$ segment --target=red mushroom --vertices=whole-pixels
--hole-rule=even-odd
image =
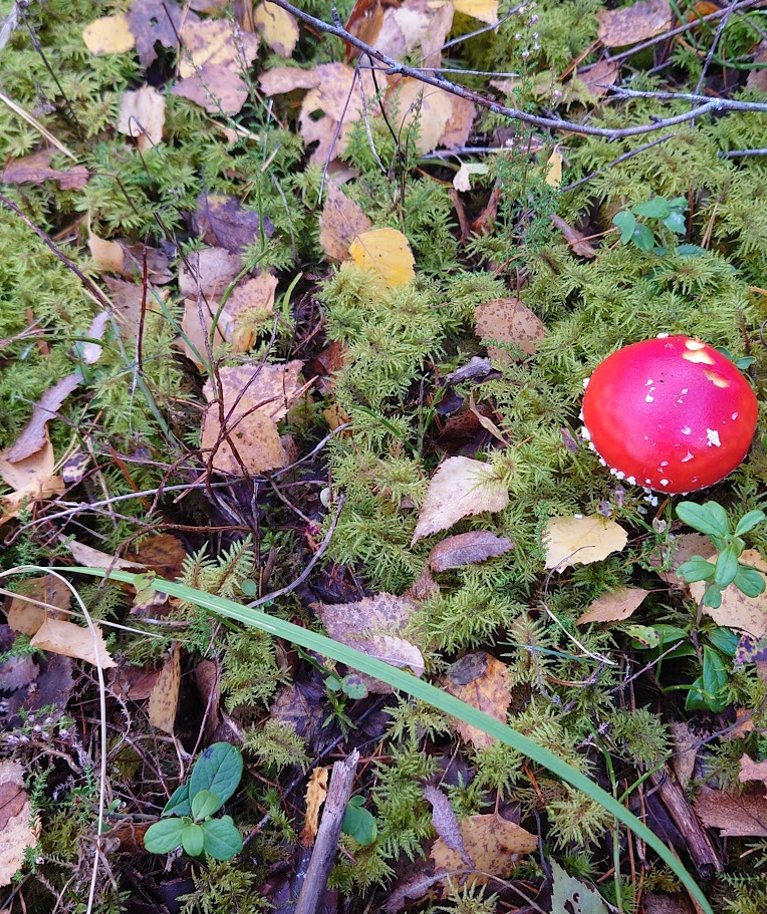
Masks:
[[[584,437],[619,479],[664,493],[685,493],[713,485],[735,470],[748,452],[756,427],[758,404],[752,388],[732,362],[707,344],[683,335],[661,337],[629,345],[613,353],[598,366],[587,383],[583,403]]]

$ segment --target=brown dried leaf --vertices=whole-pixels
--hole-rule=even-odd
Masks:
[[[546,568],[561,571],[568,567],[578,564],[591,564],[602,560],[614,552],[622,551],[628,540],[625,530],[613,520],[597,515],[584,516],[558,517],[549,519],[544,537],[546,552]]]
[[[74,372],[59,381],[45,392],[35,405],[31,418],[15,442],[5,453],[5,458],[12,463],[19,463],[36,454],[48,443],[47,423],[57,416],[58,411],[66,399],[82,382],[82,375],[78,372]]]
[[[72,622],[54,619],[47,617],[30,642],[31,646],[76,659],[80,659],[105,669],[116,665],[106,648],[102,632],[99,626],[94,624],[93,628],[81,626]]]
[[[432,808],[432,823],[439,837],[450,850],[458,853],[464,865],[473,869],[475,865],[465,848],[457,817],[449,801],[448,797],[432,784],[424,786],[423,795]]]
[[[694,770],[697,752],[700,741],[687,724],[682,722],[672,722],[670,726],[673,736],[673,753],[672,760],[673,768],[680,786],[684,789],[688,786]]]
[[[584,69],[577,72],[577,77],[586,87],[590,95],[595,99],[601,98],[609,92],[609,87],[615,84],[620,74],[620,63],[609,58],[600,61]]]
[[[91,256],[100,271],[122,274],[125,263],[125,251],[119,242],[103,239],[91,232],[88,238],[88,244]]]
[[[503,298],[489,301],[476,306],[475,313],[477,336],[484,341],[493,341],[503,344],[516,344],[522,352],[528,355],[534,355],[537,350],[539,342],[547,335],[547,328],[537,316],[517,298]],[[516,360],[512,352],[501,346],[488,345],[488,353],[493,361],[502,364],[509,364]]]
[[[652,554],[651,561],[656,568],[665,565],[673,570],[658,572],[659,577],[677,589],[687,589],[687,583],[677,576],[674,570],[695,555],[703,555],[710,551],[710,539],[705,535],[698,533],[676,535],[672,540],[671,548],[662,554],[658,551]]]
[[[32,637],[44,622],[47,615],[53,618],[63,618],[64,614],[58,610],[68,610],[71,603],[71,592],[61,579],[51,574],[25,580],[18,587],[18,596],[8,597],[5,606],[8,624],[13,630]],[[22,597],[26,597],[36,602],[30,602]]]
[[[681,894],[673,895],[662,895],[650,892],[643,895],[643,914],[696,914],[689,899],[685,896]],[[700,907],[696,910],[700,914]]]
[[[577,625],[596,622],[605,622],[622,621],[630,617],[648,595],[648,591],[631,587],[622,587],[605,593],[591,603],[589,609],[576,620]]]
[[[718,608],[703,605],[703,611],[711,617],[718,625],[744,632],[758,640],[767,634],[767,591],[755,597],[746,596],[732,584],[722,590],[722,601]],[[745,550],[741,556],[740,561],[757,569],[767,585],[767,575],[763,571],[767,567],[758,550]],[[706,582],[697,582],[689,585],[690,594],[698,603],[702,600],[706,586]],[[716,555],[710,556],[704,551],[703,556],[715,561]]]
[[[141,569],[145,567],[141,564],[125,560],[117,556],[108,554],[77,541],[69,541],[65,545],[79,565],[107,569]]]
[[[305,804],[306,808],[305,821],[301,833],[301,842],[304,847],[311,847],[318,832],[320,810],[327,796],[327,791],[329,768],[320,766],[313,769],[308,782],[305,794]]]
[[[506,721],[506,713],[511,699],[508,667],[503,663],[484,651],[478,651],[466,655],[449,668],[444,683],[445,689],[451,694],[502,722]],[[496,739],[483,731],[461,721],[455,720],[454,725],[456,730],[463,739],[471,742],[478,748],[486,748],[495,744]]]
[[[256,35],[246,32],[237,32],[231,23],[226,19],[199,19],[187,18],[181,29],[182,50],[180,54],[179,75],[183,78],[193,76],[201,68],[207,65],[221,65],[229,67],[238,72],[252,63],[257,53],[259,41]]]
[[[491,466],[483,462],[460,456],[448,458],[439,466],[430,483],[412,539],[413,544],[419,539],[452,526],[466,516],[503,510],[509,503],[509,492],[503,483],[493,478]]]
[[[41,449],[22,461],[10,462],[5,451],[0,451],[0,478],[14,490],[11,494],[1,497],[0,525],[19,514],[23,507],[64,491],[64,484],[61,478],[53,475],[54,463],[54,452],[49,440]]]
[[[514,548],[514,543],[509,539],[497,536],[489,531],[471,531],[466,533],[452,536],[443,540],[432,549],[429,556],[429,564],[434,571],[439,572],[449,569],[482,562],[490,558],[502,555]]]
[[[470,881],[474,884],[485,884],[489,878],[485,873],[503,878],[511,874],[518,862],[520,855],[533,852],[537,845],[537,837],[519,826],[495,814],[472,816],[462,820],[459,825],[464,847],[474,863],[477,871]],[[438,868],[450,873],[467,869],[459,853],[449,848],[439,837],[432,846],[430,856]]]
[[[328,184],[326,200],[319,221],[319,241],[326,255],[337,261],[345,261],[349,256],[349,246],[357,236],[366,232],[372,227],[372,223],[358,204],[345,195],[333,182]]]
[[[390,228],[368,230],[356,236],[349,246],[349,256],[360,268],[377,276],[390,288],[406,284],[413,280],[415,276],[413,255],[407,238],[398,230]]]
[[[231,253],[220,246],[194,252],[186,257],[179,270],[179,290],[185,297],[195,299],[199,294],[209,299],[220,299],[242,269],[242,263],[239,254]]]
[[[182,541],[177,537],[171,534],[164,533],[144,538],[138,548],[129,550],[125,553],[126,558],[149,569],[159,576],[168,580],[173,580],[180,576],[187,553]]]
[[[82,33],[83,41],[90,52],[95,55],[118,53],[124,53],[134,48],[135,40],[129,26],[128,18],[125,13],[119,13],[99,18],[86,25]]]
[[[395,666],[409,668],[417,677],[424,673],[424,660],[419,648],[401,635],[417,608],[417,604],[408,597],[381,593],[353,603],[339,604],[316,603],[312,606],[332,638]],[[387,694],[393,689],[387,684],[369,677],[362,678],[370,691]]]
[[[148,711],[149,722],[155,727],[167,733],[172,735],[177,711],[181,677],[180,658],[180,646],[178,642],[174,642],[158,676],[149,696]]]
[[[266,272],[259,272],[256,276],[240,281],[229,296],[222,314],[224,338],[231,343],[233,352],[245,352],[251,349],[255,343],[258,334],[263,328],[265,321],[270,320],[274,312],[275,291],[278,284],[278,277]]]
[[[612,10],[602,10],[597,13],[599,24],[598,35],[603,44],[608,47],[619,47],[637,43],[661,34],[672,28],[674,16],[668,0],[641,0],[631,6]]]
[[[767,67],[763,66],[749,70],[746,82],[746,88],[762,92],[767,92]],[[759,64],[767,64],[767,40],[762,40],[757,47],[753,57],[753,62]]]
[[[182,8],[172,0],[133,0],[128,13],[128,20],[131,32],[135,38],[136,50],[142,67],[145,71],[158,58],[154,44],[158,43],[166,49],[176,49],[178,45],[178,38],[182,23]]]
[[[695,812],[706,827],[720,829],[720,837],[767,837],[767,797],[761,794],[735,794],[703,786],[698,793],[694,805]]]
[[[398,134],[417,130],[416,148],[421,154],[425,154],[437,148],[449,121],[453,114],[452,96],[443,90],[425,84],[414,78],[404,78],[391,89],[387,97],[386,106],[390,118],[394,118],[394,129]]]
[[[767,759],[757,762],[748,755],[744,753],[740,760],[740,768],[738,778],[740,782],[759,781],[767,786]]]
[[[78,190],[83,188],[87,183],[90,176],[85,166],[79,165],[65,169],[56,169],[51,167],[50,163],[58,151],[54,149],[46,149],[22,158],[11,160],[4,168],[2,174],[2,182],[9,184],[40,184],[47,180],[54,180],[62,190]]]
[[[239,113],[248,96],[248,86],[238,73],[228,66],[220,64],[206,64],[193,75],[180,80],[173,86],[172,94],[185,98],[212,114],[224,114],[231,115]]]
[[[309,70],[287,66],[285,67],[275,67],[266,71],[259,76],[260,87],[266,95],[270,96],[288,93],[298,89],[310,89],[319,86],[328,71],[320,71],[319,67]]]
[[[0,762],[0,887],[10,885],[13,877],[23,864],[28,849],[34,847],[37,842],[39,833],[39,822],[34,822],[31,806],[24,787],[24,770],[19,762],[5,760]]]
[[[208,244],[223,248],[233,254],[239,254],[242,249],[259,238],[262,231],[268,238],[273,232],[273,225],[267,218],[262,219],[257,212],[243,209],[238,199],[234,197],[200,194],[197,199],[197,209],[193,215],[193,226],[196,233],[201,236]]]
[[[586,259],[591,259],[595,258],[597,253],[594,247],[587,241],[585,236],[579,231],[571,226],[557,214],[552,214],[550,218],[552,223],[561,231],[572,252]]]
[[[165,119],[165,97],[151,86],[145,85],[135,91],[125,91],[122,97],[117,128],[118,132],[137,139],[138,150],[145,151],[161,143]]]
[[[291,57],[299,37],[299,30],[295,16],[273,3],[263,2],[258,4],[253,12],[252,20],[256,31],[260,33],[263,40],[274,52],[283,57],[287,58]]]
[[[184,302],[184,309],[181,324],[182,336],[177,340],[183,352],[197,367],[200,371],[209,372],[210,366],[209,344],[214,360],[220,346],[225,343],[223,312],[220,316],[211,341],[211,332],[215,315],[218,308],[216,301],[206,301],[187,298]]]

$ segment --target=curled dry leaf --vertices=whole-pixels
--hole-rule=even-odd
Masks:
[[[265,43],[276,53],[285,58],[291,57],[299,37],[298,23],[293,15],[275,4],[266,0],[254,8],[252,20],[255,30],[259,32]]]
[[[506,486],[492,475],[493,469],[487,463],[460,456],[449,458],[442,463],[431,480],[412,539],[413,544],[419,539],[452,526],[466,516],[503,510],[509,503],[509,495]]]
[[[538,842],[537,837],[520,826],[495,814],[471,816],[460,821],[459,826],[464,848],[475,864],[469,879],[472,884],[484,884],[490,879],[489,874],[503,878],[509,875],[518,863],[520,856],[534,851]],[[430,856],[436,867],[452,874],[456,871],[467,871],[459,852],[448,847],[442,839],[438,838],[431,847]],[[461,881],[467,881],[465,876]]]
[[[738,776],[739,781],[743,783],[751,781],[760,781],[767,786],[767,761],[763,760],[758,762],[752,759],[749,755],[744,753],[740,760],[740,768]]]
[[[169,734],[173,735],[178,702],[181,678],[180,655],[180,645],[176,641],[172,646],[159,674],[150,692],[147,711],[149,722],[155,727]]]
[[[403,637],[402,633],[417,610],[417,604],[408,597],[381,593],[353,603],[339,604],[311,604],[332,638],[394,666],[408,668],[418,677],[424,673],[424,659],[418,647]],[[392,691],[390,685],[364,675],[363,680],[370,691],[386,695]]]
[[[695,812],[706,827],[720,829],[720,837],[767,837],[767,798],[761,793],[731,793],[703,786],[698,793],[694,805]]]
[[[30,645],[38,649],[43,650],[88,662],[103,669],[115,666],[115,662],[107,650],[101,628],[95,624],[91,627],[84,627],[72,622],[46,617],[43,623],[31,639]]]
[[[545,568],[561,571],[568,567],[578,564],[591,564],[602,560],[614,552],[621,552],[628,542],[627,532],[613,520],[597,515],[584,516],[558,517],[549,519],[544,536],[546,555]]]
[[[23,460],[16,462],[9,461],[5,451],[0,452],[0,478],[15,491],[10,494],[0,497],[0,525],[17,516],[24,507],[64,491],[64,483],[60,476],[54,475],[54,453],[50,441],[46,441],[42,448]]]
[[[756,639],[760,639],[767,635],[767,590],[755,597],[746,596],[733,584],[723,589],[721,605],[716,608],[704,605],[703,609],[718,625],[734,629],[747,634]],[[758,550],[744,550],[739,561],[755,568],[767,584],[767,566]],[[706,582],[696,582],[689,585],[690,594],[698,603],[702,600],[706,587]],[[716,555],[709,556],[706,551],[702,554],[715,562]]]
[[[475,865],[465,848],[457,817],[449,801],[448,797],[432,784],[427,784],[423,791],[423,795],[432,808],[432,823],[439,837],[443,841],[447,848],[458,853],[464,865],[473,869]]]
[[[194,229],[208,244],[222,248],[233,254],[240,254],[245,247],[255,242],[263,233],[267,238],[272,235],[274,227],[270,220],[263,218],[256,211],[244,209],[238,199],[230,196],[201,194],[197,199],[197,207],[192,219]]]
[[[22,158],[11,160],[4,168],[2,172],[2,181],[7,184],[40,184],[47,180],[54,180],[62,190],[78,190],[83,188],[87,183],[90,176],[85,166],[79,165],[64,169],[58,169],[51,167],[51,161],[59,152],[54,149],[45,149]]]
[[[597,15],[599,23],[598,37],[606,47],[617,47],[631,45],[659,35],[672,28],[674,16],[668,0],[641,0],[633,5],[613,10],[600,10]]]
[[[131,50],[135,44],[135,39],[130,27],[128,17],[125,13],[119,13],[112,15],[98,18],[87,25],[82,33],[83,41],[90,52],[95,55],[123,53]]]
[[[377,276],[390,288],[406,284],[415,278],[413,255],[407,238],[398,230],[391,228],[382,228],[366,231],[356,236],[349,246],[349,256],[360,268]]]
[[[161,143],[165,119],[165,97],[153,87],[146,85],[135,91],[125,91],[122,97],[117,128],[120,133],[136,138],[139,150],[145,151]]]
[[[441,89],[427,85],[416,79],[408,77],[400,80],[394,84],[387,94],[385,104],[397,132],[417,130],[416,148],[423,155],[441,146],[451,147],[465,145],[470,133],[476,110],[473,104]]]
[[[307,786],[305,796],[306,811],[304,825],[301,832],[301,842],[304,847],[310,847],[313,843],[318,831],[320,810],[327,796],[327,791],[329,771],[329,767],[317,766],[312,771]]]
[[[357,236],[365,233],[372,227],[372,223],[359,205],[346,196],[334,182],[330,182],[327,187],[327,195],[319,221],[319,242],[328,258],[341,262],[349,258],[349,246]]]
[[[45,392],[35,405],[30,419],[18,438],[5,453],[6,459],[12,463],[18,463],[32,456],[42,449],[48,441],[47,423],[57,415],[58,411],[66,399],[82,382],[82,376],[78,371],[63,378]]]
[[[673,737],[673,748],[672,763],[674,772],[681,787],[686,789],[691,779],[694,770],[697,753],[701,741],[691,730],[688,724],[681,722],[672,722],[670,726]]]
[[[39,822],[33,816],[30,802],[24,787],[24,770],[19,762],[8,760],[0,761],[0,887],[10,885],[14,875],[22,867],[28,850],[36,845],[39,833]]]
[[[620,73],[620,63],[608,58],[577,72],[577,77],[586,87],[590,95],[595,99],[599,99],[608,93],[610,87],[616,83]]]
[[[506,713],[511,699],[508,666],[483,650],[466,655],[450,667],[444,680],[444,688],[451,694],[502,722],[506,721]],[[483,731],[456,719],[453,726],[463,739],[471,742],[478,748],[486,748],[496,743],[496,739]]]
[[[117,556],[108,554],[77,541],[69,541],[65,545],[77,563],[84,566],[107,569],[142,569],[145,565],[134,562],[128,561]]]
[[[577,624],[583,624],[597,622],[606,622],[621,621],[629,618],[648,595],[648,591],[632,587],[621,587],[603,594],[592,603],[587,611],[576,620]]]
[[[572,252],[577,255],[586,259],[592,259],[596,257],[597,252],[582,233],[568,224],[565,220],[557,214],[552,214],[550,218],[553,225],[560,229]]]
[[[449,569],[482,562],[490,558],[502,555],[514,548],[514,542],[504,537],[499,537],[489,531],[471,531],[466,533],[452,536],[443,540],[432,549],[429,556],[429,564],[434,571],[439,572]]]
[[[540,342],[548,333],[547,328],[537,316],[517,298],[501,298],[482,303],[475,308],[476,329],[477,335],[481,340],[517,346],[525,355],[534,355]],[[493,361],[503,364],[509,364],[515,360],[509,349],[495,345],[488,345],[488,353]]]

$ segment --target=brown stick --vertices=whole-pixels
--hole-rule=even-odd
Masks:
[[[351,794],[360,753],[355,749],[344,761],[334,763],[327,795],[315,843],[296,905],[294,914],[315,914],[317,908],[325,888],[333,861],[345,811]]]

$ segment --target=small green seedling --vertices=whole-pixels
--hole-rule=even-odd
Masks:
[[[621,231],[620,242],[625,245],[631,243],[641,250],[647,252],[666,253],[666,247],[656,245],[655,231],[659,223],[677,235],[685,235],[686,227],[684,214],[688,207],[688,203],[685,197],[676,197],[669,200],[658,195],[628,209],[618,212],[611,221]],[[653,220],[655,227],[649,224],[638,219]]]
[[[764,521],[767,516],[762,510],[753,510],[741,517],[733,531],[724,508],[716,502],[710,501],[701,505],[693,502],[681,502],[676,509],[677,516],[690,527],[710,537],[718,553],[715,563],[697,555],[679,566],[676,573],[688,583],[703,581],[708,582],[703,599],[703,605],[714,608],[721,606],[723,589],[732,584],[746,596],[755,597],[765,591],[765,580],[757,570],[739,561],[746,544],[741,537]]]
[[[365,798],[361,796],[353,796],[349,801],[343,818],[342,827],[343,833],[354,838],[361,847],[367,847],[374,843],[377,837],[377,825],[375,817],[364,807]]]
[[[161,814],[162,818],[148,829],[144,837],[144,846],[147,851],[159,854],[168,853],[181,846],[192,858],[205,854],[217,860],[227,860],[241,851],[243,844],[241,835],[230,816],[211,818],[234,793],[241,779],[243,768],[242,753],[235,747],[223,741],[210,745],[195,762],[188,780],[173,793]]]

